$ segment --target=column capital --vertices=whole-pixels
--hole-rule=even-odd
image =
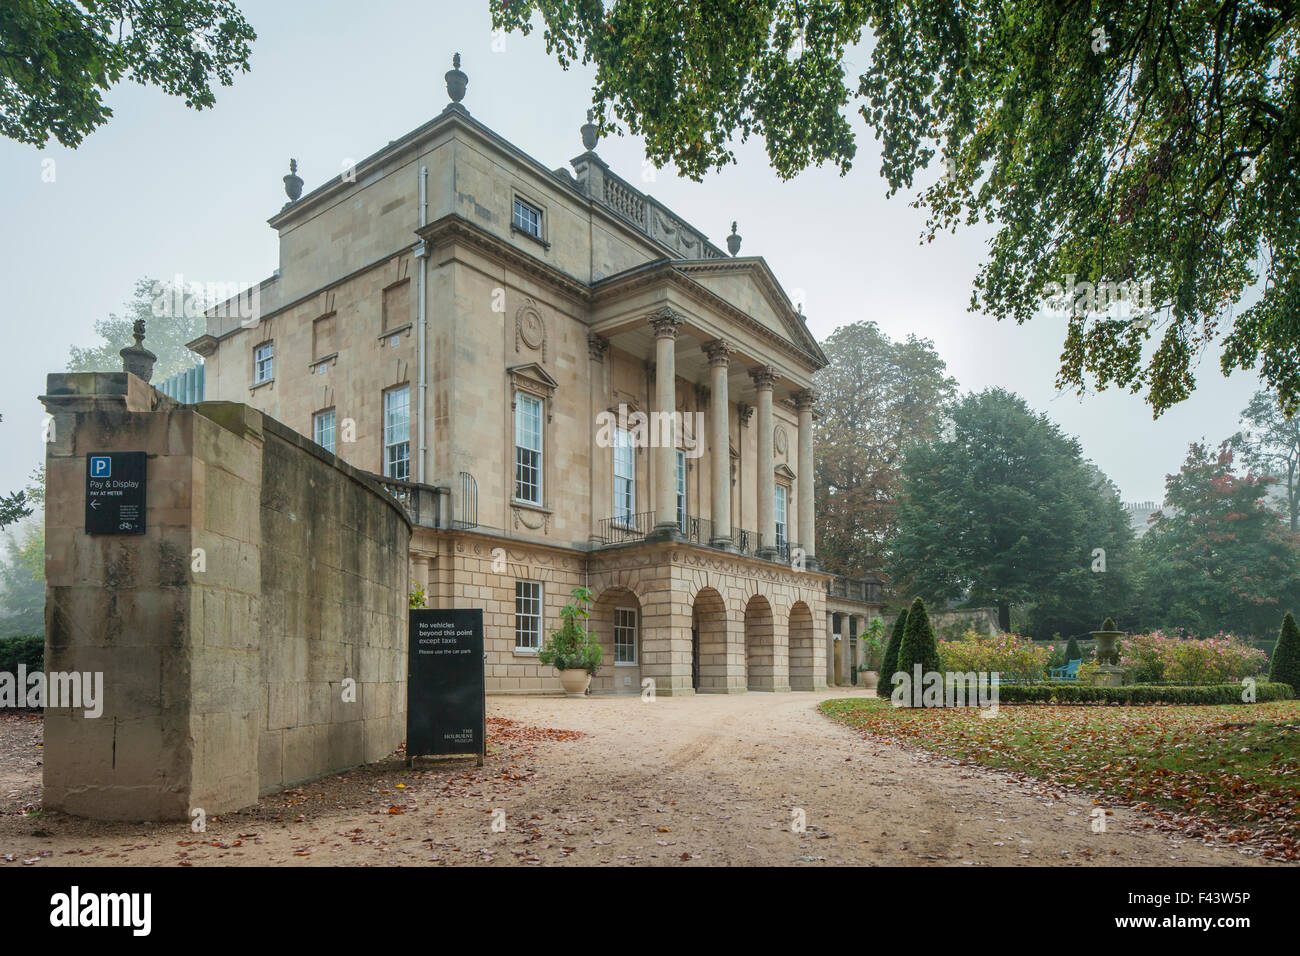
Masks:
[[[729,366],[731,356],[737,351],[735,347],[720,338],[704,345],[702,349],[708,357],[710,366]]]
[[[656,339],[663,338],[676,338],[679,328],[683,321],[683,317],[671,308],[665,306],[647,315],[646,319],[652,327]]]
[[[796,409],[800,411],[811,411],[816,401],[818,396],[816,391],[812,389],[806,389],[796,393],[793,397]]]
[[[769,390],[774,388],[777,373],[775,368],[771,366],[758,366],[750,369],[749,374],[754,383],[755,387],[760,390],[768,389]]]
[[[603,361],[608,350],[609,346],[609,341],[603,337],[594,333],[589,333],[587,339],[590,358],[595,361]]]

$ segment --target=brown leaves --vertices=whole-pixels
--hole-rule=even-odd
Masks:
[[[1248,722],[1225,720],[1242,713],[1242,707],[1197,707],[1193,706],[1080,708],[1041,706],[1003,707],[996,719],[982,719],[975,709],[898,710],[879,700],[835,701],[825,709],[829,715],[873,735],[1006,771],[1030,775],[1056,787],[1071,787],[1104,794],[1108,803],[1139,807],[1185,835],[1251,848],[1270,858],[1300,859],[1300,754],[1294,730],[1300,714],[1300,700],[1250,705]]]

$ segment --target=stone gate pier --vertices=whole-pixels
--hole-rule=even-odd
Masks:
[[[398,747],[405,734],[409,519],[394,499],[360,472],[261,412],[231,401],[179,406],[130,372],[50,374],[42,401],[55,421],[46,459],[46,672],[102,672],[104,707],[98,718],[76,708],[47,708],[45,718],[44,805],[101,820],[183,820],[200,810],[208,816],[253,804],[259,795],[382,757]],[[143,529],[89,534],[86,520],[99,514],[87,499],[92,457],[118,452],[144,452]]]

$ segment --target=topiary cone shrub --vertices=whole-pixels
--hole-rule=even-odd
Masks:
[[[900,611],[895,623],[883,659],[878,684],[878,696],[887,696],[893,686],[892,678],[897,669],[899,653],[902,641],[908,613],[906,607]]]
[[[916,680],[916,665],[920,665],[921,675],[941,671],[941,665],[937,641],[923,601],[918,597],[910,607],[898,656],[897,670],[907,673],[915,686]],[[914,700],[919,700],[921,688],[913,686]]]
[[[1300,695],[1300,630],[1291,612],[1287,612],[1284,617],[1277,642],[1272,657],[1268,681],[1289,684]]]
[[[1071,636],[1067,644],[1065,657],[1067,662],[1071,660],[1081,660],[1083,656],[1080,648],[1075,637]]]

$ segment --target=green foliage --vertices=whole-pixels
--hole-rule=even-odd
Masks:
[[[247,72],[250,43],[257,37],[231,0],[99,0],[93,3],[76,3],[69,0],[10,0],[0,8],[0,135],[42,148],[51,136],[65,146],[75,147],[113,114],[103,102],[103,94],[124,78],[183,98],[186,106],[200,110],[215,104],[212,82],[230,87],[235,71]]]
[[[916,665],[920,665],[922,675],[941,671],[942,667],[938,645],[923,600],[918,597],[913,602],[909,610],[897,662],[897,670],[914,678]]]
[[[423,585],[417,584],[409,593],[409,608],[414,609],[421,609],[426,607],[426,594]]]
[[[538,655],[539,662],[559,670],[582,669],[593,675],[602,661],[603,652],[597,641],[592,640],[585,623],[589,616],[589,607],[592,597],[590,590],[584,587],[576,587],[571,592],[571,602],[561,609],[562,626],[552,630]]]
[[[1083,654],[1075,638],[1071,636],[1066,647],[1065,654],[1065,661],[1076,660],[1083,660]]]
[[[1277,643],[1272,656],[1269,680],[1289,684],[1294,687],[1300,687],[1300,632],[1293,614],[1288,611],[1284,616]]]
[[[1163,704],[1205,705],[1243,704],[1244,687],[1240,684],[1226,684],[1191,686],[1143,685],[1114,687],[1089,685],[1081,683],[1002,684],[998,689],[999,705],[1024,703],[1138,705]],[[1295,695],[1292,685],[1265,681],[1255,685],[1256,703],[1293,699]]]
[[[1241,418],[1246,428],[1231,440],[1242,449],[1245,463],[1254,470],[1277,479],[1287,504],[1286,516],[1291,532],[1300,531],[1300,414],[1286,415],[1278,397],[1265,389],[1253,395]]]
[[[819,559],[826,570],[857,577],[881,568],[888,542],[895,530],[903,454],[908,444],[932,439],[935,433],[935,412],[955,395],[955,383],[930,341],[911,336],[905,341],[892,342],[873,321],[859,321],[836,329],[821,345],[830,364],[815,375],[820,416],[815,422],[817,543]]]
[[[28,672],[44,670],[44,636],[14,636],[0,638],[0,672],[16,674],[20,664],[25,665]]]
[[[136,281],[132,298],[126,305],[125,315],[112,314],[106,319],[95,319],[94,331],[103,341],[97,345],[86,348],[71,346],[67,372],[121,371],[120,349],[133,344],[132,328],[135,321],[142,318],[146,323],[145,346],[158,357],[151,380],[155,383],[197,364],[198,358],[185,344],[204,333],[203,309],[209,305],[196,287],[177,290],[174,283],[165,283],[145,277]]]
[[[1292,534],[1265,501],[1268,483],[1256,475],[1235,473],[1231,446],[1225,442],[1217,452],[1194,442],[1180,471],[1167,477],[1164,507],[1157,514],[1139,546],[1144,558],[1142,594],[1143,624],[1145,628],[1181,629],[1206,637],[1222,631],[1255,635],[1272,632],[1282,608],[1300,606],[1300,535]]]
[[[950,410],[951,424],[945,439],[909,448],[903,468],[903,491],[889,569],[897,585],[932,600],[967,599],[968,606],[998,606],[1003,630],[1008,629],[1012,605],[1036,603],[1034,636],[1083,631],[1099,607],[1126,602],[1131,588],[1132,531],[1117,495],[1096,469],[1081,458],[1078,442],[1062,434],[1050,420],[1031,411],[1021,397],[996,389],[966,396]],[[1106,551],[1106,573],[1092,571],[1095,548]]]
[[[859,671],[880,671],[881,663],[886,649],[878,637],[869,636],[864,639],[863,659],[858,668]]]
[[[901,608],[895,622],[882,661],[880,675],[882,687],[889,687],[894,674],[898,672],[898,660],[907,620],[908,612],[907,608]]]
[[[1028,0],[974,0],[958,4],[864,0],[682,4],[679,0],[515,0],[493,5],[493,26],[528,33],[539,14],[548,48],[562,65],[594,63],[593,97],[600,126],[643,135],[649,159],[695,178],[735,160],[734,143],[761,137],[774,171],[787,179],[813,163],[831,162],[847,173],[857,148],[847,108],[852,102],[881,145],[881,172],[891,192],[917,188],[916,204],[929,212],[923,239],[964,226],[994,228],[989,255],[976,278],[970,309],[1023,324],[1042,311],[1048,283],[1151,283],[1151,324],[1107,313],[1070,294],[1062,306],[1066,328],[1058,381],[1061,387],[1141,389],[1157,414],[1191,394],[1195,363],[1220,334],[1219,317],[1254,286],[1264,290],[1257,303],[1228,313],[1221,369],[1257,367],[1288,409],[1300,402],[1300,362],[1296,362],[1296,316],[1300,314],[1300,178],[1300,57],[1295,54],[1300,11],[1294,4],[1115,3],[1046,5]],[[848,74],[854,46],[869,37],[869,61],[859,76]]]
[[[45,593],[44,566],[44,528],[42,523],[25,523],[21,538],[10,533],[5,541],[6,558],[0,565],[0,635],[24,634],[43,635],[45,627],[44,615]]]
[[[27,505],[27,497],[25,492],[20,491],[7,495],[0,495],[0,530],[29,515],[33,512]],[[2,415],[0,415],[0,422],[4,421]]]
[[[947,672],[998,674],[1005,680],[1044,680],[1048,675],[1049,653],[1046,647],[1009,633],[990,635],[969,630],[958,640],[938,643],[938,649],[941,665],[938,669]]]
[[[1099,630],[1103,632],[1114,632],[1118,630],[1112,617],[1107,617],[1103,622]]]

